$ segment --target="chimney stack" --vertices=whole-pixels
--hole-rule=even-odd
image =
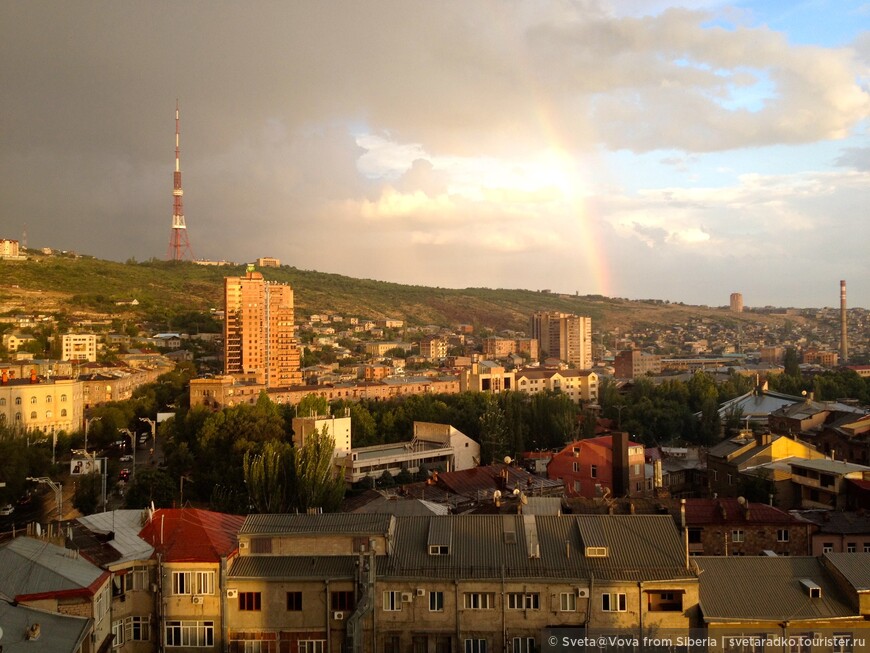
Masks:
[[[840,280],[840,312],[841,328],[840,351],[840,359],[841,363],[847,362],[848,358],[847,318],[846,289],[846,280]]]

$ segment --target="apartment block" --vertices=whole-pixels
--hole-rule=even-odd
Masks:
[[[564,393],[575,403],[596,403],[598,399],[598,375],[590,370],[556,370],[536,368],[525,368],[515,372],[515,389],[532,395],[547,391]]]
[[[618,352],[614,360],[615,375],[617,378],[632,379],[651,374],[659,374],[662,370],[662,356],[651,354],[635,349]]]
[[[488,358],[499,359],[507,357],[513,354],[527,355],[530,360],[537,361],[539,358],[539,344],[536,339],[526,338],[513,339],[509,338],[489,337],[483,339],[483,354]]]
[[[93,334],[66,334],[61,336],[62,360],[71,361],[78,361],[95,362],[97,357],[97,337]]]
[[[643,445],[629,441],[627,432],[580,440],[570,443],[552,457],[547,466],[547,478],[561,480],[564,484],[566,496],[589,498],[639,496],[645,492],[645,462]]]
[[[592,365],[592,333],[591,318],[571,314],[548,312],[535,312],[531,318],[531,336],[538,341],[540,355],[561,360],[578,369],[590,369]]]
[[[244,377],[272,388],[285,387],[301,384],[300,355],[298,344],[294,336],[294,301],[293,290],[289,285],[267,282],[260,273],[249,269],[245,277],[225,277],[225,320],[224,325],[225,373]]]
[[[430,359],[441,359],[447,357],[448,348],[448,344],[446,340],[432,336],[421,338],[419,345],[420,355]]]
[[[609,516],[462,515],[403,517],[384,514],[335,514],[327,515],[250,515],[239,533],[239,555],[229,562],[227,576],[227,621],[230,652],[260,649],[266,651],[542,651],[542,632],[545,627],[576,626],[655,630],[666,628],[686,630],[698,619],[698,577],[687,563],[677,530],[670,516]]]
[[[29,379],[10,378],[7,370],[0,372],[0,421],[20,432],[37,431],[49,434],[65,431],[69,433],[79,429],[83,422],[83,382],[66,378],[47,381],[38,378],[34,370]]]

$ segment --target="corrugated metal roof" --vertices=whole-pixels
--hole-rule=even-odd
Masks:
[[[290,556],[250,555],[235,557],[228,571],[228,580],[257,579],[266,578],[271,580],[288,579],[319,579],[354,578],[358,556]]]
[[[139,536],[143,521],[143,511],[136,509],[132,510],[119,510],[102,513],[97,513],[84,517],[80,517],[77,521],[91,531],[111,532],[115,536],[107,543],[118,553],[118,557],[111,562],[114,564],[151,558],[154,548]]]
[[[57,546],[46,541],[25,537],[18,537],[6,544],[0,551],[0,566],[4,571],[0,578],[0,591],[10,597],[51,592],[86,590],[102,576],[106,573],[98,567],[81,557],[74,551]]]
[[[713,499],[687,498],[686,503],[686,517],[687,525],[691,526],[717,524],[775,523],[780,524],[790,524],[798,521],[795,517],[786,512],[767,504],[751,502],[745,505],[741,504],[737,498],[721,498]]]
[[[429,530],[427,542],[427,546],[443,546],[450,547],[453,539],[453,520],[449,519],[439,519],[437,520],[431,520],[429,526]]]
[[[609,549],[608,558],[586,558],[577,516],[529,516],[528,525],[534,527],[538,548],[532,548],[523,515],[454,515],[444,516],[397,518],[394,554],[378,558],[378,573],[380,577],[497,578],[556,578],[560,577],[587,578],[592,574],[601,579],[650,580],[695,577],[685,566],[685,554],[672,519],[669,515],[585,516],[601,522],[591,526],[601,531]],[[448,555],[429,555],[428,542],[430,523],[440,520],[451,520],[453,527],[453,543]]]
[[[824,555],[830,562],[846,579],[857,591],[870,591],[870,553],[859,553],[828,553]]]
[[[858,616],[858,612],[852,608],[831,577],[827,574],[817,558],[801,557],[732,556],[728,557],[693,557],[702,571],[699,577],[701,610],[705,620],[808,620],[838,617]],[[812,599],[799,580],[803,578],[809,579],[821,587],[821,597]]]
[[[85,637],[90,629],[91,619],[58,614],[28,607],[20,604],[13,607],[3,600],[0,604],[0,622],[5,632],[4,650],[14,653],[18,651],[26,651],[30,653],[75,653],[81,649]],[[40,625],[40,633],[37,639],[26,640],[22,634],[35,623]]]
[[[269,514],[249,515],[238,533],[242,535],[279,535],[299,533],[343,534],[350,535],[387,534],[390,530],[392,515],[384,514],[332,513],[329,514],[313,515]]]

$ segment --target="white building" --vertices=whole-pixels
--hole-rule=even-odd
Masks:
[[[95,362],[97,357],[97,337],[93,334],[66,334],[61,336],[62,360],[71,361],[80,361]]]

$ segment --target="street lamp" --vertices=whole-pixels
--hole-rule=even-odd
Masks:
[[[63,497],[63,486],[46,477],[27,477],[25,480],[48,485],[55,493],[58,516],[58,522],[62,521],[63,517],[62,507]]]
[[[84,447],[85,452],[87,455],[88,443],[87,445],[89,427],[92,422],[96,421],[100,421],[102,416],[96,416],[98,417],[86,418],[85,419]]]
[[[153,463],[153,453],[156,448],[156,427],[157,423],[156,421],[146,417],[140,417],[139,420],[148,423],[150,427],[152,440],[151,444],[152,458],[152,465]]]

